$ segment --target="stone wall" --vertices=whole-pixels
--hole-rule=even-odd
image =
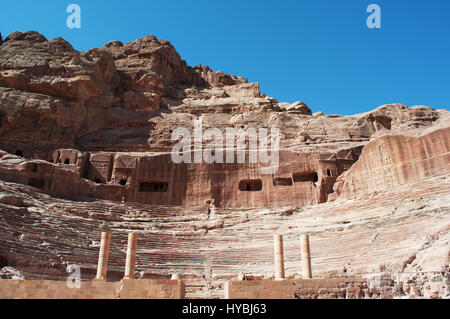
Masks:
[[[362,278],[348,277],[343,278],[329,279],[310,279],[288,280],[276,281],[270,280],[248,281],[228,281],[225,286],[225,298],[230,299],[348,299],[365,298],[365,290],[369,298],[368,284],[367,280]],[[374,299],[377,295],[376,292],[372,291]]]
[[[24,280],[0,280],[0,299],[184,299],[185,287],[183,281],[173,280],[123,280],[119,282],[93,281],[83,281],[80,288],[68,288],[65,281]]]
[[[450,297],[450,280],[439,272],[422,273],[402,273],[398,274],[382,273],[367,274],[360,277],[350,275],[346,276],[332,276],[320,279],[299,279],[275,281],[274,280],[228,281],[225,285],[225,299],[232,299],[394,299],[437,299]]]
[[[224,298],[229,299],[380,299],[403,298],[409,299],[422,298],[442,298],[449,295],[449,284],[445,278],[438,278],[441,274],[421,273],[392,275],[387,273],[366,274],[364,277],[344,276],[319,279],[300,279],[276,281],[272,280],[228,281],[224,288]],[[123,280],[119,282],[108,282],[100,280],[83,281],[80,288],[68,288],[66,281],[32,280],[10,280],[0,279],[0,299],[185,299],[185,285],[183,281],[177,280]]]

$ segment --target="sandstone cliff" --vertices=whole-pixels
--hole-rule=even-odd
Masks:
[[[261,93],[257,83],[250,83],[244,78],[213,71],[207,66],[188,67],[170,43],[150,36],[129,43],[111,42],[99,49],[79,52],[61,38],[50,40],[36,32],[14,32],[0,43],[0,258],[2,266],[13,265],[28,277],[62,279],[67,263],[79,263],[88,279],[95,273],[99,235],[102,230],[111,230],[115,236],[111,258],[110,277],[116,279],[121,277],[127,231],[138,231],[140,237],[137,270],[147,277],[167,277],[178,272],[191,282],[191,296],[209,296],[215,293],[225,278],[232,278],[242,271],[268,277],[272,271],[271,239],[274,231],[286,234],[288,273],[299,273],[297,237],[304,232],[312,234],[314,273],[338,272],[344,267],[362,273],[382,269],[397,272],[408,270],[433,270],[448,261],[449,211],[448,203],[449,147],[449,111],[425,106],[383,105],[370,112],[348,116],[314,114],[304,102],[282,103]],[[280,167],[274,175],[260,175],[261,164],[174,164],[169,154],[175,142],[170,136],[176,127],[191,129],[199,119],[204,128],[279,128],[281,136]],[[210,220],[204,204],[213,199],[218,212]],[[437,256],[431,264],[425,256]]]

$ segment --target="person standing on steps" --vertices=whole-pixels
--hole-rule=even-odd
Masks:
[[[206,202],[208,218],[209,221],[211,213],[214,213],[215,207],[214,202],[215,204],[215,199],[211,199]]]
[[[208,218],[207,219],[209,220],[211,212],[210,203],[211,205],[211,200],[209,200],[206,202],[207,214]]]

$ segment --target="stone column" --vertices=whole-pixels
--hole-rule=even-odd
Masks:
[[[275,269],[275,279],[278,280],[284,279],[285,275],[284,268],[284,262],[283,243],[283,239],[282,235],[274,235],[274,247]]]
[[[99,280],[103,280],[106,279],[107,273],[107,268],[109,256],[109,251],[111,234],[108,232],[102,232],[101,237],[101,241],[99,254],[97,272],[95,279]]]
[[[312,279],[311,262],[310,256],[309,235],[305,234],[301,235],[301,249],[303,268],[303,279]]]
[[[125,274],[124,279],[134,279],[134,274],[136,257],[137,239],[138,234],[136,233],[129,233],[128,238],[127,252],[125,270]]]

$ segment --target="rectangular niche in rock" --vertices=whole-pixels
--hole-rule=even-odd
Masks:
[[[273,185],[276,186],[291,186],[293,185],[292,180],[292,178],[288,177],[289,178],[284,178],[278,177],[280,178],[274,178],[273,181]]]
[[[149,182],[140,182],[139,187],[139,192],[167,192],[168,190],[168,183],[166,182],[153,181]]]
[[[28,185],[33,187],[42,189],[45,188],[45,180],[37,178],[30,178],[28,182]]]
[[[242,191],[261,191],[262,189],[262,183],[261,179],[257,179],[253,180],[244,180],[240,181],[239,186],[239,190]]]
[[[318,182],[318,176],[317,172],[306,172],[302,173],[294,173],[293,176],[293,181],[296,182]]]

